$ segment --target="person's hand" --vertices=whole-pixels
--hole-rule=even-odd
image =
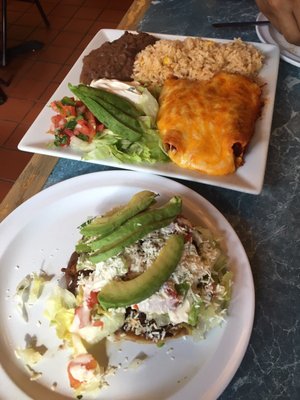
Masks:
[[[285,38],[288,42],[293,44],[300,45],[300,0],[256,0],[257,5],[261,12],[269,19],[271,23]]]

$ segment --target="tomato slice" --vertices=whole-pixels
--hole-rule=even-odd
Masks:
[[[104,323],[102,321],[98,320],[94,320],[93,322],[92,320],[92,326],[98,327],[102,327],[103,329]]]
[[[75,315],[78,317],[79,321],[79,328],[82,328],[87,326],[90,322],[90,311],[86,307],[80,306],[75,309]]]
[[[87,370],[96,370],[97,366],[98,366],[97,362],[92,355],[88,354],[81,354],[76,357],[69,362],[67,369],[69,381],[72,388],[77,389],[86,381],[82,381],[75,378],[72,373],[72,369],[79,366],[80,367]]]
[[[75,389],[78,389],[80,387],[81,383],[82,382],[74,378],[71,372],[71,363],[69,363],[67,371],[68,372],[68,376],[70,384],[71,387]]]
[[[87,300],[87,304],[90,309],[92,309],[98,302],[98,297],[97,299],[98,292],[96,291],[91,291],[89,296]]]

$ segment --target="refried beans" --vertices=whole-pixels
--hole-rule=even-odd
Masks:
[[[112,42],[106,42],[99,48],[92,51],[83,59],[83,66],[80,78],[80,82],[88,85],[95,79],[99,79],[103,78],[110,79],[116,79],[122,81],[132,81],[133,66],[136,55],[148,46],[154,44],[158,39],[146,33],[133,34],[126,31],[120,38]]]

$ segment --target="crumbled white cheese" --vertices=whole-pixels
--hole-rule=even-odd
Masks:
[[[214,279],[211,272],[216,261],[220,255],[220,251],[214,240],[191,226],[183,220],[178,220],[163,228],[153,231],[134,244],[125,248],[121,255],[113,257],[103,262],[92,265],[88,260],[80,259],[80,269],[93,270],[88,276],[82,275],[79,280],[79,287],[83,295],[83,304],[86,304],[91,291],[99,292],[109,282],[116,277],[121,277],[127,274],[130,280],[150,267],[157,257],[171,234],[183,234],[185,238],[184,250],[180,261],[168,281],[154,294],[136,305],[136,311],[132,310],[126,317],[123,328],[125,332],[132,331],[137,335],[141,335],[156,342],[163,340],[166,334],[164,327],[170,324],[175,325],[182,323],[189,323],[189,314],[200,298],[198,294],[195,294],[192,288],[197,286],[201,292],[201,302],[205,306],[210,306],[213,296],[218,295],[221,299],[225,294],[223,285],[215,286]],[[146,314],[146,320],[140,321],[139,312]],[[183,291],[178,290],[175,285],[182,285]],[[125,309],[117,311],[125,315]],[[210,326],[217,321],[209,321]]]
[[[84,298],[88,298],[92,291],[98,292],[102,288],[115,277],[125,275],[128,269],[125,264],[123,259],[120,257],[113,257],[105,261],[97,263],[94,271],[87,276],[81,275],[78,281],[78,286],[83,288]],[[89,269],[89,263],[91,263],[87,260],[83,263],[84,269]]]

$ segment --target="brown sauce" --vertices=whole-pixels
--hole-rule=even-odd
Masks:
[[[75,295],[77,286],[78,286],[78,280],[80,277],[80,275],[88,275],[93,271],[87,270],[83,270],[77,271],[77,264],[79,256],[77,252],[73,252],[69,260],[68,264],[66,268],[62,268],[61,271],[65,273],[64,274],[66,284],[66,288]]]
[[[80,78],[80,82],[89,85],[92,80],[104,78],[109,79],[117,79],[121,81],[132,81],[133,66],[135,58],[138,53],[149,45],[154,44],[158,39],[146,33],[133,34],[126,31],[120,38],[112,42],[106,42],[99,48],[92,51],[83,59],[83,66]]]

